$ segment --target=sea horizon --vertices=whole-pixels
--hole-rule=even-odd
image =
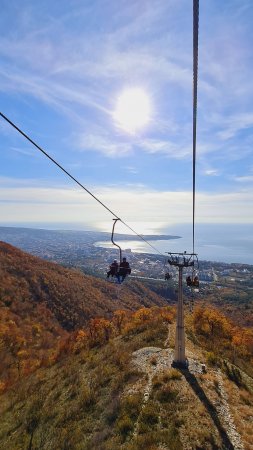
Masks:
[[[195,251],[198,255],[199,260],[205,260],[229,263],[248,264],[253,265],[253,229],[252,224],[197,224],[195,230]],[[148,240],[149,243],[162,253],[171,252],[181,252],[186,251],[191,253],[193,249],[192,238],[192,228],[190,224],[180,224],[176,225],[166,225],[159,229],[153,228],[153,235],[166,235],[179,236],[181,238],[165,240]],[[80,224],[62,223],[36,223],[0,223],[1,227],[24,228],[40,229],[49,230],[88,231],[97,232],[102,231],[110,233],[111,229],[105,229],[98,228],[97,224],[85,223]],[[156,254],[156,251],[149,246],[142,240],[136,241],[130,239],[122,240],[118,241],[123,249],[131,248],[132,252]],[[107,248],[111,247],[111,243],[109,239],[108,241],[98,241],[95,245]],[[152,223],[149,228],[149,234],[152,234]],[[117,234],[115,234],[115,240],[117,243]]]
[[[217,262],[245,264],[253,265],[253,242],[252,225],[241,224],[237,225],[223,224],[201,224],[196,227],[195,234],[195,243],[194,250],[198,255],[199,260],[205,260]],[[192,232],[192,228],[186,225],[180,225],[182,226],[170,227],[167,230],[163,230],[163,234],[182,236],[178,239],[162,240],[150,240],[149,243],[162,253],[171,252],[185,252],[190,253],[193,251]],[[131,251],[141,253],[150,253],[155,254],[156,252],[143,241],[120,240],[119,243],[123,249],[131,249]],[[112,243],[101,241],[96,243],[97,246],[101,246],[110,247]]]

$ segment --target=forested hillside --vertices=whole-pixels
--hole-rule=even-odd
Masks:
[[[0,382],[1,406],[0,447],[6,450],[22,449],[77,450],[161,450],[240,449],[252,450],[253,365],[253,330],[238,326],[217,309],[208,307],[205,301],[194,309],[192,315],[186,309],[186,352],[189,363],[189,370],[172,369],[175,339],[175,307],[163,305],[165,301],[140,283],[132,282],[119,287],[109,283],[31,256],[9,245],[0,243],[0,304],[1,310],[0,333]],[[204,362],[207,369],[201,370]]]
[[[129,286],[125,285],[120,287],[91,276],[87,276],[76,270],[66,269],[56,264],[47,262],[23,252],[8,244],[0,242],[0,306],[1,310],[0,327],[0,338],[1,380],[3,387],[12,383],[21,376],[32,372],[42,365],[49,365],[54,362],[70,331],[76,330],[86,326],[91,318],[111,318],[114,311],[121,309],[132,311],[143,306],[163,305],[165,302],[157,295],[135,281]]]
[[[152,450],[156,449],[185,450],[241,449],[252,450],[252,435],[251,419],[253,403],[253,380],[232,362],[234,346],[237,354],[241,353],[246,367],[250,367],[252,360],[252,338],[250,334],[244,340],[244,331],[230,322],[218,311],[198,309],[192,316],[187,316],[187,353],[189,361],[189,370],[178,370],[170,368],[173,357],[175,311],[172,307],[162,308],[154,307],[141,309],[133,313],[121,311],[115,312],[111,320],[92,319],[86,328],[70,334],[54,362],[46,367],[42,366],[28,376],[19,378],[14,385],[6,388],[1,400],[0,412],[1,416],[0,446],[6,450],[20,449],[79,450]],[[233,342],[233,329],[237,334],[237,339]],[[202,362],[207,363],[206,370],[202,371]]]
[[[8,244],[0,242],[0,299],[3,305],[13,313],[17,310],[22,314],[22,309],[41,304],[47,307],[61,326],[67,330],[72,330],[82,326],[92,317],[102,316],[109,318],[113,311],[121,308],[129,310],[133,310],[143,306],[164,305],[165,301],[140,283],[132,281],[121,286],[116,285],[84,274],[77,270],[66,269],[56,264],[47,262],[39,258],[30,255]]]

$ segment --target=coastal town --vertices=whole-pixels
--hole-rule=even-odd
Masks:
[[[0,227],[0,240],[7,242],[21,249],[41,258],[61,264],[67,267],[77,268],[85,273],[97,276],[102,278],[106,278],[106,274],[111,263],[114,259],[119,260],[119,252],[118,248],[111,246],[113,248],[98,246],[98,242],[107,240],[109,246],[110,244],[110,234],[108,233],[85,231],[57,231],[22,228]],[[197,274],[200,282],[200,291],[207,291],[214,286],[217,288],[227,286],[241,286],[247,289],[253,289],[253,266],[247,264],[206,261],[200,260],[199,263],[195,262],[194,269],[194,274]],[[170,277],[168,282],[176,284],[177,280],[177,269],[168,263],[169,255],[133,252],[130,248],[126,249],[123,248],[123,254],[127,259],[131,267],[131,277],[146,281],[144,280],[165,282],[165,275],[169,273]],[[184,277],[193,276],[193,268],[189,267],[184,270]]]

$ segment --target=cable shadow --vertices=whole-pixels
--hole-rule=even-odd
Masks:
[[[205,407],[213,421],[218,431],[222,441],[223,446],[223,450],[234,450],[234,446],[231,442],[229,437],[226,431],[221,423],[216,409],[206,395],[195,376],[186,369],[179,369],[185,378],[188,383]]]

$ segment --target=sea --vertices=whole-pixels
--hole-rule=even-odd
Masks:
[[[231,263],[249,264],[253,266],[253,228],[252,224],[232,224],[198,224],[195,228],[195,251],[198,255],[198,260],[204,260]],[[163,229],[161,234],[182,236],[178,239],[164,240],[149,240],[149,243],[162,253],[171,252],[184,252],[191,253],[193,249],[192,227],[188,225],[169,226],[167,229]],[[131,249],[132,252],[145,253],[159,253],[149,246],[142,240],[119,240],[122,249]],[[95,245],[107,248],[112,247],[111,241],[100,241]]]
[[[253,265],[253,224],[200,224],[196,223],[195,228],[195,251],[198,255],[198,260],[203,260],[230,263],[248,264]],[[139,222],[134,225],[129,223],[140,234],[146,232],[146,234],[180,236],[180,239],[160,240],[155,240],[149,239],[149,243],[155,247],[158,251],[153,249],[140,239],[136,240],[127,239],[118,241],[123,249],[130,249],[134,252],[143,253],[150,253],[183,252],[191,253],[193,249],[192,240],[192,225],[188,224],[162,225],[158,227],[156,222]],[[7,223],[1,225],[5,226],[39,228],[51,230],[95,231],[105,231],[111,234],[111,219],[106,222],[58,223]],[[109,237],[108,240],[96,242],[95,246],[100,246],[106,248],[113,247]],[[114,237],[117,244],[117,232]],[[124,231],[119,230],[120,234]],[[126,232],[130,232],[127,228]]]

